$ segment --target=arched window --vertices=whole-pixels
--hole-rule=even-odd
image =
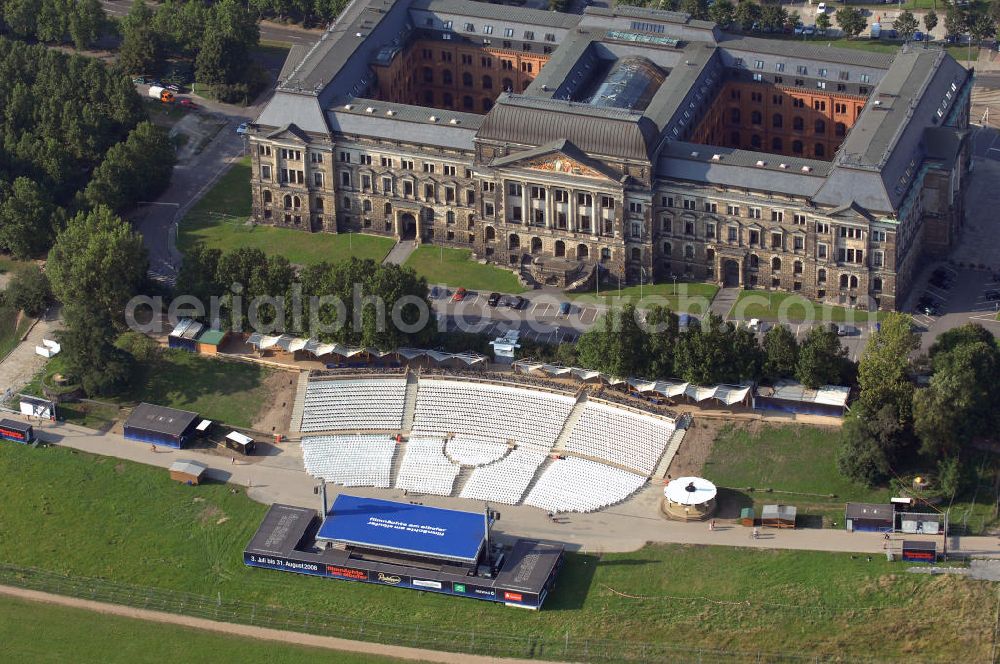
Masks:
[[[453,82],[453,76],[451,71],[447,69],[442,71],[442,83],[446,85],[451,85]]]
[[[685,245],[684,253],[686,259],[694,259],[694,247],[691,245]]]
[[[780,271],[781,267],[781,259],[778,257],[773,257],[771,261],[771,267],[772,271]]]
[[[878,292],[882,291],[882,279],[879,277],[873,277],[873,291]]]
[[[641,249],[637,247],[633,247],[631,250],[631,261],[641,261]]]
[[[669,242],[664,242],[662,249],[664,256],[672,256],[672,244]]]
[[[839,122],[835,124],[835,135],[838,137],[842,137],[846,135],[846,126],[843,122]]]
[[[538,253],[542,251],[542,240],[538,237],[533,237],[531,240],[531,253]]]
[[[773,137],[771,144],[771,149],[774,151],[779,152],[783,150],[783,140],[779,137]]]
[[[513,92],[513,83],[512,79],[508,78],[504,78],[502,81],[503,90],[507,92]]]
[[[496,237],[496,232],[494,227],[488,226],[485,230],[485,235],[486,241],[495,241]]]
[[[290,195],[286,194],[283,198],[283,207],[286,209],[291,209],[292,204],[292,200]]]
[[[797,259],[793,264],[793,273],[796,275],[801,275],[803,272],[803,263]]]
[[[754,110],[751,114],[751,124],[756,125],[760,125],[762,122],[762,114],[758,111]]]
[[[740,139],[740,135],[738,131],[731,132],[730,141],[731,147],[739,147],[741,143]]]
[[[554,247],[554,252],[556,257],[565,257],[565,243],[561,240],[557,240]]]
[[[854,275],[851,275],[849,280],[850,286],[853,289],[858,287],[859,283],[858,277]]]
[[[464,95],[463,98],[463,109],[471,111],[474,109],[474,102],[473,97],[468,95]]]
[[[825,146],[821,143],[816,143],[814,147],[814,155],[817,157],[825,157]]]
[[[482,78],[482,88],[486,90],[492,90],[493,86],[493,82],[491,77],[485,74]]]
[[[762,145],[762,141],[760,136],[754,133],[751,137],[750,145],[751,143],[751,148],[755,149],[759,149]]]
[[[363,211],[367,213],[372,211],[372,203],[369,199],[365,199],[364,198],[362,207]]]
[[[342,201],[342,207],[346,210],[350,210],[351,208],[351,200],[349,197],[345,196]]]
[[[383,207],[384,214],[387,218],[388,217],[392,214],[392,207],[391,203],[386,202]]]
[[[797,116],[793,118],[793,129],[801,132],[804,128],[804,122],[803,118]]]
[[[433,69],[429,67],[423,67],[423,79],[425,83],[433,83],[434,78],[433,75]]]
[[[445,92],[443,95],[443,105],[448,108],[452,108],[454,105],[454,98],[452,93]]]
[[[520,244],[519,237],[516,233],[509,236],[509,243],[508,245],[509,249],[520,249]]]
[[[822,119],[816,119],[814,125],[814,134],[825,134],[825,121]]]
[[[453,211],[449,210],[446,213],[446,222],[447,224],[451,224],[455,223],[455,214]]]
[[[782,128],[783,124],[783,116],[779,113],[775,113],[772,118],[772,126],[775,128]]]
[[[611,252],[610,248],[606,247],[602,247],[600,251],[601,261],[606,261],[611,259]]]
[[[731,123],[736,124],[740,123],[741,117],[740,111],[737,107],[730,110],[730,119]]]
[[[468,214],[467,217],[467,229],[471,229],[470,230],[474,228],[474,221],[475,217],[474,214]]]
[[[848,275],[842,273],[839,280],[839,285],[842,290],[848,287],[849,279]]]
[[[269,190],[264,190],[263,193],[263,202],[266,203],[271,203],[273,199],[272,198],[272,192]]]
[[[756,270],[759,266],[759,257],[755,254],[751,254],[749,258],[749,267]]]
[[[803,144],[800,140],[795,140],[792,144],[792,152],[795,154],[802,154],[803,150]]]
[[[465,71],[462,75],[462,83],[464,87],[472,87],[474,83],[472,74]]]
[[[431,90],[425,90],[423,95],[424,99],[424,104],[428,106],[434,106],[434,92]]]
[[[301,205],[301,200],[299,196],[293,196],[292,201],[292,205],[293,209],[300,209]]]
[[[822,284],[826,282],[827,274],[826,270],[821,268],[817,272],[817,282]]]
[[[577,248],[577,259],[583,259],[589,257],[589,249],[587,245],[583,244],[579,244]]]

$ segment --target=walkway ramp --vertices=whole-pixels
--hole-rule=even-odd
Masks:
[[[384,265],[396,264],[397,265],[403,265],[412,253],[416,250],[417,244],[415,240],[399,240],[386,256],[383,261]]]
[[[415,417],[415,411],[419,381],[415,374],[411,372],[407,372],[407,380],[404,401],[403,415],[401,429],[403,435],[408,436],[412,430]]]
[[[565,453],[565,444],[569,439],[575,426],[581,417],[585,408],[589,393],[585,390],[581,390],[573,407],[563,426],[553,446],[553,452],[558,454]]]
[[[298,383],[293,403],[290,420],[289,432],[300,432],[303,418],[306,394],[308,386],[310,371],[302,371],[299,375]]]

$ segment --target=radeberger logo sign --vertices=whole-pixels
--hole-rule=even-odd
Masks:
[[[393,575],[389,575],[379,572],[377,579],[379,582],[391,585],[396,585],[400,583],[402,579],[398,576]]]

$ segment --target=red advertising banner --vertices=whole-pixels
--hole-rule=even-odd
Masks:
[[[327,566],[326,570],[329,575],[335,577],[353,580],[367,581],[370,579],[367,571],[363,570],[333,566]]]

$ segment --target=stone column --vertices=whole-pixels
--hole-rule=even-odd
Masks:
[[[552,198],[553,190],[547,187],[545,190],[545,225],[546,229],[550,229],[555,226],[553,218],[554,212],[554,204]]]
[[[528,186],[527,182],[523,181],[520,183],[521,190],[522,226],[527,227],[531,222],[531,218],[528,194]]]

